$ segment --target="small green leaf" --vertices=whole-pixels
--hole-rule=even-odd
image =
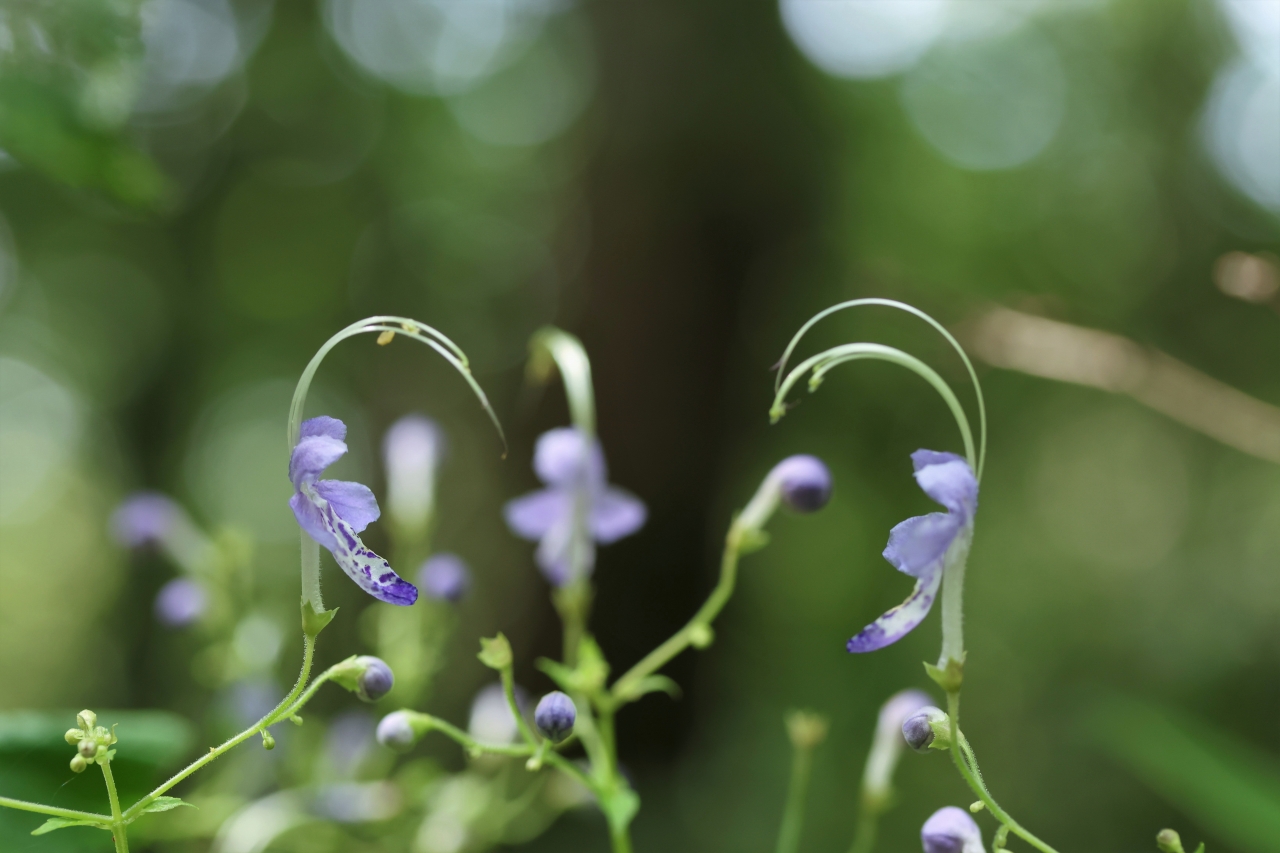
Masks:
[[[738,554],[743,555],[752,553],[762,549],[768,545],[770,537],[767,531],[751,528],[747,528],[742,531],[739,541],[738,548]]]
[[[604,655],[598,644],[591,635],[585,633],[580,642],[578,656],[577,676],[584,691],[592,694],[603,687],[608,677],[610,668]]]
[[[1205,843],[1201,842],[1197,848],[1196,847],[1195,853],[1205,853]]]
[[[301,606],[303,630],[306,635],[314,640],[318,635],[334,618],[339,608],[335,608],[317,613],[309,601],[304,600]]]
[[[500,631],[494,638],[480,638],[481,650],[478,657],[481,662],[492,669],[502,670],[512,666],[513,657],[510,643]]]
[[[177,797],[161,796],[150,803],[143,809],[143,813],[155,813],[167,811],[181,806],[196,808],[191,804]]]
[[[44,823],[30,834],[36,836],[42,835],[59,829],[80,826],[87,826],[102,829],[109,829],[109,826],[95,821],[79,820],[75,820],[60,818],[50,818]]]
[[[546,658],[540,658],[535,661],[535,666],[550,677],[561,689],[568,693],[578,692],[580,688],[576,670],[556,661]]]

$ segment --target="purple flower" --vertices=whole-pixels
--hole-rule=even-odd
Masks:
[[[363,701],[373,703],[387,695],[394,685],[394,674],[388,665],[379,658],[371,656],[361,656],[355,660],[364,667],[356,681],[356,694]]]
[[[383,441],[383,453],[387,483],[387,502],[389,515],[395,523],[411,528],[420,527],[430,519],[434,504],[436,472],[444,446],[443,435],[435,421],[422,415],[411,414],[400,418],[388,429]]]
[[[968,463],[958,455],[921,449],[912,454],[916,480],[925,493],[948,510],[908,519],[893,528],[883,556],[898,570],[918,580],[914,589],[904,603],[886,612],[849,641],[847,646],[848,652],[871,652],[896,642],[917,626],[929,612],[943,579],[945,568],[962,566],[970,546],[977,504],[978,484]]]
[[[544,696],[539,702],[535,710],[534,720],[537,731],[553,743],[559,743],[565,740],[572,732],[576,723],[576,707],[571,698],[562,692],[555,691]]]
[[[980,829],[968,812],[955,806],[948,806],[937,811],[925,822],[921,834],[924,853],[985,853]]]
[[[939,736],[935,729],[936,725],[949,725],[949,716],[940,709],[931,705],[924,705],[902,720],[901,728],[903,739],[915,752],[926,752]],[[949,737],[946,733],[948,729],[943,729],[945,740],[943,744],[949,743]]]
[[[510,501],[505,508],[505,519],[510,529],[519,537],[540,542],[535,559],[550,583],[561,586],[574,580],[574,550],[581,547],[581,571],[589,575],[594,565],[594,543],[609,544],[633,533],[645,523],[647,513],[644,503],[626,491],[607,485],[604,456],[598,440],[587,443],[577,428],[557,428],[543,434],[536,443],[534,469],[547,488]],[[576,542],[575,517],[580,517],[586,529],[581,542]]]
[[[401,710],[392,713],[383,718],[379,723],[376,730],[376,739],[382,745],[398,751],[407,751],[416,743],[417,735],[413,728],[408,712]]]
[[[800,454],[786,458],[775,467],[773,474],[779,480],[781,502],[794,512],[807,513],[814,512],[824,507],[830,499],[832,491],[832,477],[828,468],[820,459],[812,455]]]
[[[138,492],[128,497],[113,513],[110,524],[111,531],[115,539],[125,547],[134,548],[160,544],[167,538],[175,526],[182,523],[184,516],[182,508],[170,498],[157,492]]]
[[[418,575],[418,582],[429,599],[454,603],[461,600],[470,588],[471,576],[466,564],[460,557],[451,553],[438,553],[425,561]]]
[[[380,511],[375,497],[367,487],[359,483],[317,479],[322,472],[347,452],[345,425],[338,419],[322,416],[302,422],[298,442],[291,455],[289,474],[296,491],[289,503],[302,529],[318,543],[330,551],[343,571],[363,589],[378,600],[397,605],[413,605],[418,595],[417,588],[397,575],[386,561],[365,546],[357,535],[380,516]]]
[[[176,578],[163,585],[155,598],[154,611],[157,618],[162,624],[172,628],[182,627],[196,621],[207,609],[208,598],[204,586],[197,581],[187,578]]]
[[[502,683],[492,683],[481,689],[473,699],[468,725],[468,733],[476,740],[485,743],[505,744],[515,741],[519,735],[519,728],[506,697]],[[522,688],[516,685],[514,691],[517,707],[521,709],[522,714],[527,713],[527,696]]]

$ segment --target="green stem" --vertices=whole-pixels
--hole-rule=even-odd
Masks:
[[[734,590],[744,528],[735,520],[728,533],[722,557],[720,577],[717,585],[701,608],[683,628],[647,655],[614,683],[611,694],[615,701],[627,701],[629,694],[642,679],[652,674],[690,646],[695,634],[705,632],[727,603]]]
[[[873,853],[878,827],[879,810],[868,807],[865,803],[859,814],[858,823],[849,853]]]
[[[997,804],[982,780],[976,759],[960,731],[958,722],[960,703],[960,694],[958,690],[948,692],[948,708],[952,743],[961,745],[960,749],[952,748],[950,752],[962,777],[995,818],[1012,832],[1043,853],[1058,853],[1053,848],[1025,829]]]
[[[777,853],[797,853],[803,825],[805,802],[812,766],[812,747],[795,747],[793,755],[792,770],[787,798],[776,847]]]
[[[73,820],[97,821],[106,826],[111,824],[111,816],[60,808],[6,797],[0,797],[0,807],[9,808]]]
[[[613,853],[632,853],[632,846],[628,828],[625,826],[614,826],[611,821],[610,826],[610,835]]]
[[[111,829],[117,853],[128,853],[127,831],[109,761],[103,760],[100,765],[106,785],[111,811]]]
[[[210,748],[209,752],[180,771],[125,811],[125,819],[132,820],[143,811],[150,803],[187,778],[241,743],[274,724],[293,715],[305,702],[297,701],[306,688],[313,662],[315,638],[304,634],[304,651],[303,662],[296,685],[277,706],[254,725],[231,738],[219,746]],[[313,689],[306,692],[306,701],[315,693]],[[322,683],[318,677],[316,687]],[[327,679],[329,672],[321,677]]]

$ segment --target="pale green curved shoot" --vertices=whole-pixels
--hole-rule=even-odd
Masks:
[[[389,332],[407,337],[429,346],[438,353],[461,374],[473,391],[495,427],[503,444],[503,456],[506,452],[506,439],[500,423],[484,392],[471,373],[468,360],[461,348],[436,329],[413,319],[388,315],[378,315],[358,321],[336,333],[322,345],[303,371],[292,398],[287,429],[288,451],[291,453],[298,440],[308,391],[319,366],[331,350],[342,341],[360,334]],[[316,614],[324,614],[320,583],[319,546],[306,532],[301,532],[301,568],[303,601],[309,603]]]
[[[577,337],[553,326],[547,326],[537,331],[530,339],[530,358],[526,375],[533,381],[542,382],[548,381],[553,363],[558,368],[563,382],[573,424],[589,438],[596,434],[596,421],[591,367],[583,345]]]
[[[796,333],[788,344],[778,365],[775,381],[775,393],[781,387],[788,360],[804,335],[818,322],[828,316],[844,309],[872,305],[889,307],[904,311],[924,320],[943,336],[963,361],[975,391],[979,417],[979,440],[976,461],[972,451],[968,454],[971,465],[974,469],[977,479],[981,480],[985,462],[987,423],[984,398],[976,372],[964,349],[950,332],[940,323],[927,313],[906,303],[882,298],[862,298],[836,304],[814,315]]]
[[[776,423],[786,412],[785,397],[803,374],[812,369],[813,374],[809,381],[810,391],[815,391],[821,384],[828,372],[839,364],[862,359],[880,360],[903,366],[925,379],[940,395],[946,403],[957,423],[964,443],[966,456],[971,467],[977,470],[974,442],[970,425],[962,405],[946,381],[931,368],[915,357],[895,348],[873,343],[855,343],[837,346],[809,358],[792,370],[780,384],[770,411],[771,420]]]

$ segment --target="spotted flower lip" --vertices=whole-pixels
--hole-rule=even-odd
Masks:
[[[403,606],[412,605],[418,598],[418,588],[396,575],[388,562],[363,544],[358,534],[381,515],[372,491],[360,483],[318,479],[324,470],[347,452],[345,423],[332,417],[321,416],[302,422],[299,439],[290,458],[289,475],[296,490],[289,503],[301,528],[319,544],[331,552],[339,566],[362,589],[380,601]]]
[[[647,511],[643,502],[624,490],[608,485],[604,456],[598,440],[588,446],[582,432],[572,427],[552,429],[540,437],[535,448],[534,469],[547,488],[509,501],[504,510],[505,519],[512,532],[525,539],[539,542],[535,560],[550,583],[560,586],[572,581],[575,509],[577,501],[583,501],[588,536],[583,545],[587,549],[582,570],[589,575],[594,565],[595,543],[610,544],[637,531],[646,521]]]
[[[971,543],[974,518],[977,509],[978,483],[967,461],[954,454],[921,449],[912,454],[915,477],[923,492],[948,510],[907,519],[893,528],[883,555],[897,570],[918,580],[914,590],[904,602],[888,611],[848,641],[847,648],[852,654],[874,651],[896,642],[916,627],[929,612],[938,593],[947,567],[965,559]]]

